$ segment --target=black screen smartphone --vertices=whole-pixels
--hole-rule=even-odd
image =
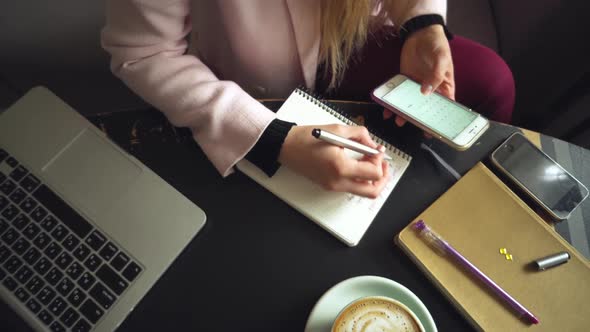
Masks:
[[[531,196],[545,211],[555,219],[560,220],[566,220],[574,210],[589,194],[588,189],[579,181],[556,162],[538,148],[520,133],[516,133],[511,136],[493,152],[491,158],[492,162],[518,186]]]

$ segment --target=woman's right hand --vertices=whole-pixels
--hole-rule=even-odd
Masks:
[[[344,148],[336,146],[314,138],[311,133],[314,128],[319,128],[383,151],[383,147],[376,144],[370,137],[367,128],[359,126],[333,125],[326,125],[322,126],[294,126],[289,132],[283,144],[279,157],[279,162],[323,187],[324,189],[332,191],[349,192],[354,194],[371,198],[375,198],[379,195],[389,178],[389,168],[387,162],[383,161],[383,154],[372,156],[366,156],[357,160],[347,155]]]

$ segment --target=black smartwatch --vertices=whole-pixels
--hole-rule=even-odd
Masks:
[[[444,20],[442,16],[437,14],[429,14],[427,15],[423,15],[417,16],[409,20],[402,25],[399,30],[399,37],[403,44],[411,34],[421,29],[429,26],[438,24],[442,25],[445,34],[448,40],[452,40],[453,36],[446,26]]]

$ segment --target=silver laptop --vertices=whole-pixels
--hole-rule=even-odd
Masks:
[[[112,331],[118,326],[202,227],[206,219],[205,213],[140,162],[109,141],[102,132],[45,88],[39,87],[33,89],[7,110],[0,114],[0,297],[38,331]]]

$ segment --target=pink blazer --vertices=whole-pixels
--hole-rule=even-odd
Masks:
[[[108,0],[106,23],[101,36],[103,48],[112,55],[111,70],[136,93],[149,103],[164,112],[173,125],[191,128],[195,140],[223,176],[230,174],[235,163],[244,157],[256,142],[266,127],[275,117],[274,113],[263,106],[255,98],[285,98],[296,86],[303,85],[313,89],[316,72],[320,39],[320,0]],[[404,13],[403,21],[420,14],[431,13],[446,14],[446,0],[406,0],[399,10]]]

